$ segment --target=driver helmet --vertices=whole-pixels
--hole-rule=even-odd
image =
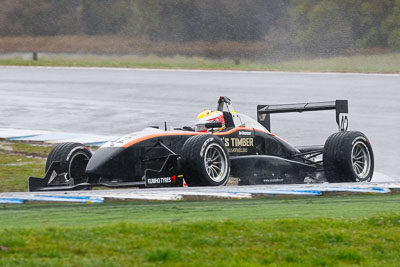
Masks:
[[[225,127],[225,121],[224,117],[223,112],[219,111],[216,111],[206,110],[202,112],[197,116],[198,120],[195,124],[195,131],[198,132],[206,132],[211,129],[209,129],[205,128],[205,124],[211,122],[220,122],[222,123],[222,127],[218,129],[213,129],[214,132],[222,131]]]

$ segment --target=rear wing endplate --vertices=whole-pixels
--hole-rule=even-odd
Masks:
[[[338,125],[340,131],[347,131],[349,127],[348,110],[348,100],[335,100],[337,101],[319,102],[300,103],[294,104],[268,105],[257,105],[257,116],[258,122],[264,126],[269,132],[271,129],[270,114],[277,113],[285,113],[298,112],[313,111],[336,110],[336,121]]]

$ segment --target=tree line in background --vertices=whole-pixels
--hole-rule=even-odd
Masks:
[[[353,49],[381,47],[387,49],[400,50],[400,0],[279,0],[203,0],[199,1],[187,0],[0,0],[0,36],[101,35],[117,35],[147,39],[151,41],[182,42],[198,41],[217,42],[222,40],[239,41],[264,41],[271,51],[286,53],[290,52],[317,55],[334,55]]]

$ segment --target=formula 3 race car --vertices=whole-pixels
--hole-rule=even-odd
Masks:
[[[62,143],[55,146],[48,156],[46,164],[46,173],[44,178],[28,177],[29,191],[68,190],[89,189],[96,186],[103,186],[112,188],[121,187],[176,187],[183,186],[185,181],[188,186],[220,186],[226,184],[230,176],[238,178],[240,185],[319,182],[369,182],[373,176],[374,166],[374,157],[370,142],[363,133],[356,131],[348,131],[348,100],[280,105],[257,105],[257,121],[235,111],[229,98],[220,96],[216,112],[208,111],[199,115],[199,120],[194,129],[190,127],[184,127],[170,131],[153,128],[148,128],[106,143],[93,153],[84,144],[74,143]],[[270,115],[276,113],[315,111],[336,109],[336,121],[339,127],[339,132],[333,134],[328,138],[323,146],[295,147],[270,132]]]

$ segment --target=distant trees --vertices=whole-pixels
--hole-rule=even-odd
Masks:
[[[279,0],[204,0],[198,1],[186,0],[0,0],[0,36],[33,35],[119,35],[143,38],[155,41],[183,42],[188,41],[203,41],[216,42],[221,40],[242,41],[265,41],[272,50],[291,51],[314,54],[338,54],[353,48],[370,48],[379,47],[400,50],[400,0]]]
[[[288,7],[288,11],[285,22],[277,25],[280,27],[276,31],[280,33],[275,40],[271,40],[271,42],[281,42],[280,37],[284,38],[287,46],[296,51],[303,51],[304,53],[330,55],[340,53],[349,49],[382,47],[380,48],[390,48],[394,50],[400,50],[400,0],[343,0],[339,1],[329,0],[292,0]]]
[[[0,0],[0,35],[47,35],[70,34],[76,34],[81,31],[80,16],[80,0]]]
[[[353,40],[353,36],[351,20],[349,18],[341,5],[341,1],[334,1],[327,0],[323,1],[295,1],[290,11],[289,22],[293,28],[294,37],[292,41],[294,47],[305,52],[311,52],[317,54],[335,54],[352,46]]]
[[[131,3],[134,1],[126,0],[95,0],[97,1],[89,0],[81,0],[81,19],[83,24],[82,31],[83,33],[91,35],[104,35],[121,34],[128,26],[130,21],[130,17],[133,17]]]
[[[384,19],[383,27],[384,31],[387,35],[387,39],[388,41],[387,43],[390,48],[394,50],[400,51],[400,0],[396,0],[393,6],[391,14]]]
[[[185,0],[42,0],[0,0],[0,15],[5,24],[10,24],[18,25],[18,27],[6,27],[0,28],[0,35],[18,35],[22,34],[37,35],[82,34],[97,35],[119,34],[146,37],[154,40],[183,41],[204,40],[208,41],[229,40],[261,40],[274,22],[288,6],[289,0],[278,1],[272,0],[205,0],[199,1]]]

